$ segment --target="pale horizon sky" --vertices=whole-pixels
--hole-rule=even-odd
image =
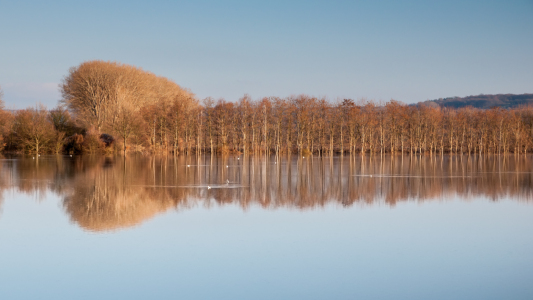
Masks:
[[[387,100],[394,99],[409,103],[444,97],[508,93],[533,93],[533,1],[245,1],[97,1],[83,2],[61,1],[0,1],[0,83],[6,107],[23,108],[41,103],[49,107],[55,107],[61,97],[58,86],[70,68],[89,60],[115,61],[136,66],[172,80],[196,94],[200,99],[211,97],[235,101],[246,93],[254,98],[305,94],[332,99],[341,98]]]

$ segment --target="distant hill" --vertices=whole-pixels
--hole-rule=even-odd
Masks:
[[[511,108],[530,104],[533,105],[533,94],[507,94],[487,95],[481,94],[481,95],[462,97],[451,97],[425,101],[420,103],[432,106],[436,106],[458,108],[469,106],[484,109],[489,109],[494,107]]]

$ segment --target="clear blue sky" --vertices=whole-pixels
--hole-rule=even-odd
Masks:
[[[248,92],[254,99],[265,96],[286,96],[303,93],[332,99],[341,98],[388,100],[392,98],[409,103],[442,97],[497,93],[533,93],[533,1],[311,1],[13,1],[0,0],[0,82],[7,106],[22,108],[40,102],[50,107],[55,106],[60,96],[58,85],[70,68],[88,60],[99,59],[131,64],[173,80],[202,98],[209,96],[234,101]]]

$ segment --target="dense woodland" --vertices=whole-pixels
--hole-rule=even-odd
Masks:
[[[359,153],[380,154],[386,153],[433,154],[455,153],[486,154],[525,153],[533,151],[533,106],[525,106],[509,109],[496,108],[487,110],[467,107],[457,109],[424,104],[406,105],[394,100],[384,103],[367,100],[346,99],[334,102],[327,99],[301,95],[284,98],[270,97],[254,100],[246,95],[234,102],[207,98],[200,101],[189,91],[169,80],[138,68],[118,63],[98,61],[89,61],[71,69],[61,84],[62,99],[58,107],[50,110],[42,106],[12,112],[4,110],[0,101],[0,146],[3,151],[33,153],[59,153],[130,152],[184,154],[218,153],[250,154],[254,153],[277,154],[297,153],[303,155],[355,154]]]

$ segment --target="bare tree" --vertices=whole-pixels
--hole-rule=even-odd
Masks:
[[[13,133],[17,142],[22,150],[37,154],[44,152],[50,147],[50,142],[54,139],[55,131],[53,124],[49,121],[48,112],[45,107],[41,105],[36,108],[29,108],[24,110],[18,111],[15,115],[13,127]]]

